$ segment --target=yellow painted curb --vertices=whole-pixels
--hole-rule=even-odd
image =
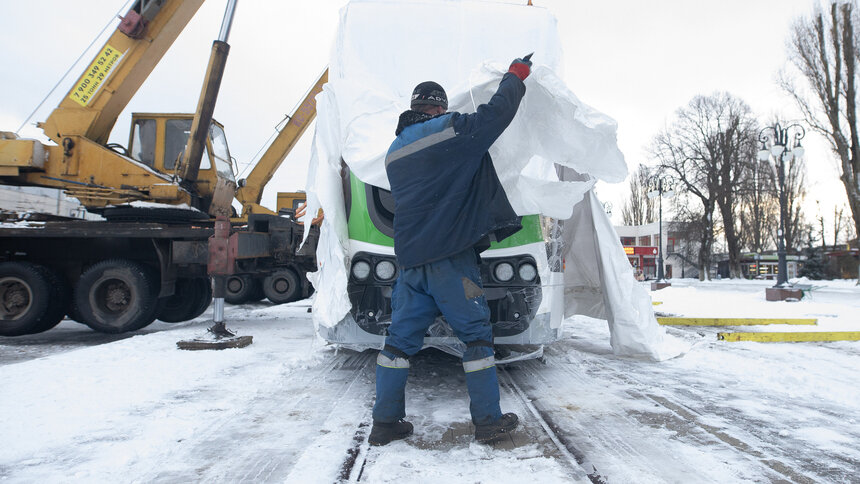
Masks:
[[[718,340],[731,341],[777,342],[821,342],[844,341],[856,341],[860,340],[860,332],[736,332],[732,333],[718,333]]]
[[[659,305],[663,304],[663,302],[659,301],[652,301],[652,305],[656,306]]]
[[[781,324],[802,325],[817,325],[817,319],[797,319],[775,318],[696,318],[674,317],[659,317],[657,319],[660,325],[695,326],[736,326],[759,325]]]

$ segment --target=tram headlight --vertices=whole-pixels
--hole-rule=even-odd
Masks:
[[[524,263],[519,266],[518,272],[519,276],[522,280],[530,282],[534,280],[537,274],[537,269],[533,264],[529,263]]]
[[[395,265],[390,261],[386,260],[382,260],[376,264],[375,268],[375,272],[376,276],[379,280],[386,281],[391,279],[394,277],[396,270]]]
[[[365,280],[369,276],[371,271],[371,267],[369,263],[363,260],[359,260],[354,263],[352,267],[352,273],[355,278],[359,280]]]
[[[501,262],[496,265],[494,269],[494,275],[497,280],[501,282],[508,282],[513,278],[514,274],[514,269],[513,265],[507,262]]]

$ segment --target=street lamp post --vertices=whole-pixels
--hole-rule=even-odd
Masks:
[[[788,297],[795,297],[797,291],[789,291],[790,285],[787,281],[787,268],[785,238],[785,230],[787,223],[787,196],[785,186],[785,164],[796,158],[801,159],[805,151],[800,142],[805,135],[805,130],[800,124],[794,123],[784,127],[777,123],[772,126],[764,127],[759,134],[759,140],[762,145],[757,157],[760,162],[767,163],[773,157],[773,165],[777,175],[779,204],[780,211],[777,248],[778,258],[778,270],[776,286],[772,287],[778,291],[768,291],[768,300],[783,300]]]
[[[664,279],[664,265],[663,254],[662,231],[662,197],[673,197],[674,191],[675,180],[667,175],[655,174],[648,178],[647,183],[648,190],[647,194],[649,198],[659,197],[658,204],[658,247],[657,270],[657,285],[667,284]]]

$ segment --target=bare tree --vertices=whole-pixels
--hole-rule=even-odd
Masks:
[[[782,75],[781,86],[792,96],[803,113],[807,123],[816,131],[824,135],[840,162],[840,178],[845,188],[854,223],[854,231],[860,233],[860,135],[858,131],[857,104],[857,69],[860,58],[860,38],[855,32],[854,26],[858,21],[856,1],[831,0],[827,13],[818,8],[810,18],[800,18],[794,24],[789,46],[790,60],[807,82],[806,89],[799,88],[787,75]]]
[[[833,237],[833,244],[830,246],[835,250],[839,244],[840,236],[844,231],[847,235],[847,240],[851,239],[852,227],[847,219],[844,206],[833,205],[833,229],[832,233]],[[820,201],[815,201],[818,207],[815,220],[818,226],[818,239],[820,240],[822,249],[826,249],[828,245],[826,235],[826,220],[821,211]]]
[[[849,221],[851,220],[846,220],[845,226],[846,228],[846,234],[845,238],[848,243],[858,238],[858,234],[855,230],[854,225]],[[860,280],[858,280],[858,285],[860,285]]]
[[[648,167],[640,165],[635,172],[631,174],[629,183],[630,191],[629,197],[622,208],[622,217],[625,225],[644,225],[655,221],[654,200],[647,197],[647,180],[650,175]]]
[[[675,251],[670,254],[683,260],[682,267],[682,275],[686,277],[694,277],[705,278],[704,272],[708,272],[710,262],[710,258],[703,272],[701,264],[698,260],[701,254],[699,245],[701,241],[701,235],[705,229],[702,225],[702,216],[697,201],[684,194],[680,194],[673,198],[673,207],[675,214],[673,218],[671,237],[676,238]],[[696,272],[689,274],[684,274],[684,263],[697,266]]]
[[[741,245],[753,252],[762,252],[771,247],[769,243],[769,235],[771,228],[777,226],[778,208],[778,202],[772,189],[776,184],[775,178],[771,169],[765,163],[751,163],[749,167],[749,173],[740,189],[740,208],[739,215],[741,230]]]
[[[825,221],[824,217],[821,212],[820,201],[816,201],[817,208],[816,221],[819,227],[819,236],[816,238],[821,241],[821,245],[822,249],[826,249],[825,225]]]
[[[730,273],[732,277],[741,277],[740,257],[741,247],[738,223],[735,216],[740,206],[737,200],[739,189],[748,173],[747,167],[756,156],[756,124],[750,108],[741,100],[727,93],[717,93],[710,96],[697,96],[684,108],[679,109],[671,126],[659,134],[652,144],[651,153],[659,161],[659,169],[669,173],[677,178],[690,196],[697,198],[701,202],[699,251],[700,279],[706,274],[714,241],[714,211],[719,209],[723,232],[729,256]]]
[[[846,223],[847,221],[844,216],[844,207],[834,206],[833,233],[833,249],[835,250],[837,247],[839,239],[839,235],[843,230],[847,228]]]

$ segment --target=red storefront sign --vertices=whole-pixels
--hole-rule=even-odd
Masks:
[[[658,248],[650,246],[624,246],[625,254],[630,255],[637,255],[656,256],[658,252]]]

